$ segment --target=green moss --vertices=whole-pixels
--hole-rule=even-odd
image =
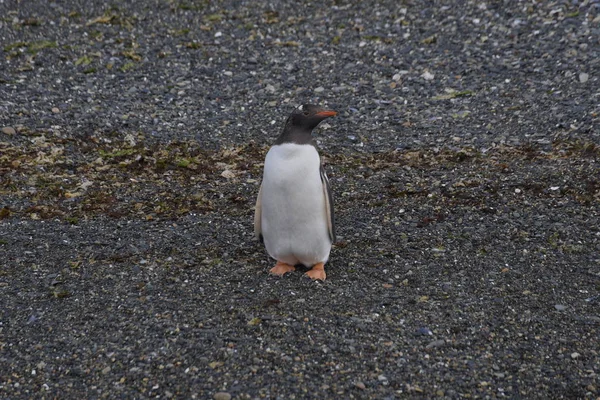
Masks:
[[[127,148],[126,149],[122,149],[116,150],[112,152],[108,152],[104,150],[100,149],[99,152],[100,156],[104,158],[113,158],[131,155],[136,153],[136,149]]]
[[[128,62],[125,64],[120,68],[122,72],[127,72],[135,68],[135,63],[133,62]]]
[[[187,28],[183,29],[177,30],[173,32],[173,36],[180,36],[187,35],[190,31],[190,29]]]
[[[67,222],[72,225],[77,225],[79,223],[79,219],[76,217],[67,217],[65,218],[66,222]]]
[[[186,48],[194,49],[198,49],[203,46],[202,45],[201,43],[194,41],[193,41],[185,44]]]
[[[87,55],[83,55],[83,56],[76,60],[75,63],[76,66],[82,65],[84,66],[89,65],[92,61],[92,59]]]
[[[19,48],[28,47],[30,43],[26,42],[16,42],[5,46],[4,49],[5,52],[9,52],[15,49]]]
[[[58,44],[54,41],[36,41],[38,42],[33,42],[29,44],[28,48],[28,52],[32,54],[34,54],[44,49],[51,48],[56,48]]]
[[[223,17],[221,14],[213,14],[206,16],[205,19],[210,22],[221,22],[221,21]]]
[[[176,163],[177,167],[184,168],[186,168],[192,164],[192,161],[188,159],[178,159]]]

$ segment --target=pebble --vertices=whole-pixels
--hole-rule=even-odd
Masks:
[[[106,375],[107,374],[111,371],[111,367],[109,366],[105,367],[102,371],[101,370],[102,374]]]
[[[572,359],[575,359],[580,357],[580,353],[576,352],[572,352],[574,353],[570,353],[572,354],[570,355]]]
[[[58,107],[54,107],[50,110],[54,113],[60,113],[60,109]]]
[[[433,80],[435,76],[429,72],[427,71],[420,76],[424,79],[430,81],[428,80]]]
[[[229,400],[232,398],[231,394],[230,394],[226,392],[217,392],[213,397],[214,400]]]
[[[236,174],[232,171],[230,170],[226,170],[221,173],[221,176],[227,179],[231,179],[235,178]]]
[[[587,82],[589,78],[589,74],[583,72],[579,74],[579,80],[581,83],[585,83]]]
[[[365,390],[366,388],[365,384],[363,382],[359,381],[355,383],[355,387],[359,388],[357,389]]]
[[[229,77],[233,76],[233,73],[230,71],[224,71],[224,75]]]
[[[432,331],[428,328],[424,327],[422,327],[416,330],[417,335],[418,334],[421,335],[433,335]]]
[[[554,306],[556,310],[561,311],[562,311],[566,310],[566,306],[561,304],[557,304]]]
[[[324,91],[325,90],[324,87],[318,87],[314,90],[316,94],[317,93],[320,93]]]
[[[427,350],[428,349],[442,346],[445,344],[445,340],[441,339],[433,341],[426,345]]]
[[[4,127],[1,129],[2,133],[3,133],[7,135],[14,135],[16,134],[16,130],[13,127],[7,126],[8,127]]]

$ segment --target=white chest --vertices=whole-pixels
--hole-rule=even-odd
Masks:
[[[318,153],[314,146],[285,143],[285,144],[273,146],[269,151],[265,159],[264,174],[264,179],[282,184],[289,182],[299,183],[303,181],[307,181],[309,177],[319,176],[320,162],[320,158]],[[320,183],[320,179],[317,179],[317,183]]]
[[[308,265],[327,259],[331,245],[327,225],[326,206],[320,172],[320,159],[317,150],[311,145],[286,144],[273,146],[266,155],[262,187],[262,231],[268,252],[277,260],[297,260]]]

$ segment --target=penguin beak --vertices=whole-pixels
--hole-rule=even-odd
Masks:
[[[338,114],[336,113],[338,112],[331,110],[326,110],[318,112],[315,115],[319,117],[325,118],[332,117]]]

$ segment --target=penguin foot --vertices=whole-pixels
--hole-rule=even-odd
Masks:
[[[326,274],[324,268],[324,263],[319,263],[315,265],[314,265],[311,270],[308,271],[304,274],[313,280],[319,280],[324,281],[326,278]]]
[[[287,273],[295,271],[295,267],[291,265],[278,261],[275,266],[270,271],[271,274],[279,276],[282,276]]]

